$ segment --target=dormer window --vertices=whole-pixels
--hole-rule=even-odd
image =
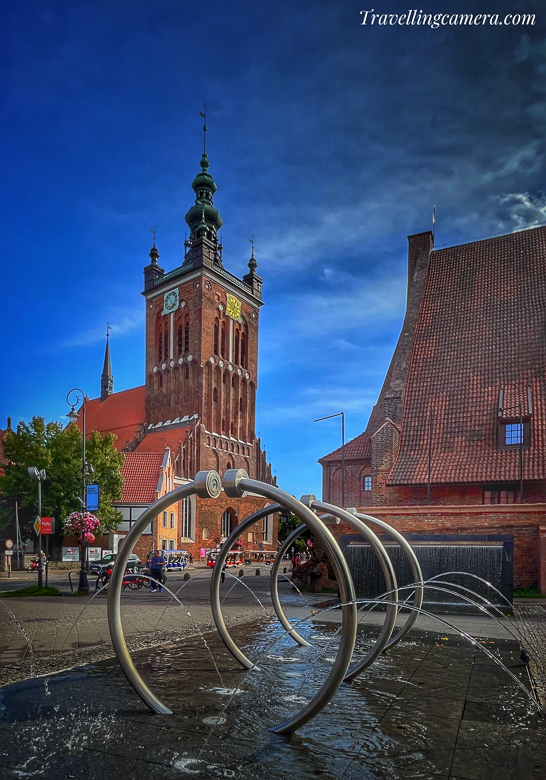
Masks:
[[[524,420],[520,423],[518,419],[511,421],[499,421],[498,426],[498,450],[511,449],[520,449],[518,448],[528,449],[530,440],[530,420]]]

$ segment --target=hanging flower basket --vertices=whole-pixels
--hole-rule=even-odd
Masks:
[[[83,540],[88,543],[93,544],[91,543],[95,542],[95,535],[89,532],[84,532],[82,535]]]
[[[92,532],[96,530],[100,525],[100,521],[96,516],[89,512],[72,512],[63,522],[64,531],[67,533],[76,534],[82,534],[87,541],[95,541]],[[93,537],[93,540],[85,537],[86,533]]]

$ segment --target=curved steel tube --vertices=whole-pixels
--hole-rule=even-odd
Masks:
[[[371,545],[380,563],[387,586],[387,603],[385,620],[379,635],[372,648],[362,660],[345,676],[344,681],[349,682],[370,666],[384,650],[392,634],[398,613],[398,604],[397,583],[392,564],[383,545],[375,533],[359,518],[336,506],[313,499],[310,503],[310,509],[326,512],[336,517],[352,527],[355,531]]]
[[[270,576],[270,583],[271,599],[276,613],[281,623],[292,639],[302,646],[310,646],[309,642],[303,638],[287,619],[280,602],[278,588],[278,572],[284,555],[294,540],[307,529],[307,525],[303,524],[290,533],[286,539],[278,549],[276,557],[272,565]]]
[[[107,605],[108,624],[114,650],[123,671],[134,690],[151,710],[159,714],[172,714],[172,711],[155,696],[143,681],[131,659],[122,629],[120,601],[123,577],[129,556],[133,549],[136,542],[147,525],[155,519],[159,513],[177,501],[190,496],[196,492],[195,482],[174,490],[159,499],[147,508],[128,533],[124,540],[123,546],[118,554],[111,574]]]
[[[333,567],[339,585],[342,604],[342,626],[340,642],[336,658],[328,676],[320,690],[303,709],[287,720],[271,729],[274,733],[291,733],[309,721],[329,703],[343,680],[350,663],[356,639],[357,623],[357,615],[353,582],[345,559],[333,535],[314,513],[298,500],[274,486],[250,479],[243,470],[228,470],[224,476],[223,483],[226,494],[230,497],[242,497],[246,491],[271,499],[298,516],[318,538]],[[238,533],[233,532],[222,548],[215,565],[211,582],[211,601],[215,600],[217,608],[220,602],[219,591],[222,566],[229,551],[228,542],[232,544]]]
[[[231,637],[224,620],[221,605],[219,588],[221,581],[222,568],[229,552],[239,536],[258,521],[270,514],[277,512],[281,508],[281,504],[274,504],[257,511],[247,517],[234,528],[223,544],[221,550],[216,559],[212,572],[210,591],[211,607],[213,618],[220,637],[231,654],[245,669],[249,670],[255,667],[254,663],[248,659]]]
[[[422,607],[424,594],[422,570],[412,547],[402,534],[384,521],[372,516],[357,512],[355,516],[363,521],[371,523],[382,529],[396,540],[408,558],[414,578],[414,583],[422,583],[416,585],[413,605],[418,608]],[[391,637],[384,650],[387,650],[393,647],[406,636],[414,624],[418,617],[419,613],[415,611],[410,611],[404,624],[394,637]]]

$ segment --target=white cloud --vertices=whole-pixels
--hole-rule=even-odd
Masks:
[[[490,182],[494,179],[512,174],[519,174],[523,173],[528,174],[536,172],[541,168],[542,162],[542,154],[538,151],[539,142],[535,140],[524,146],[513,151],[508,155],[502,158],[500,162],[500,166],[497,170],[486,172],[482,177],[484,181]]]
[[[137,330],[141,330],[144,322],[144,312],[140,310],[129,315],[120,315],[112,314],[113,318],[111,322],[111,336],[125,336]],[[62,348],[69,348],[77,346],[86,346],[105,340],[106,332],[106,327],[104,321],[99,325],[94,325],[70,338],[64,340],[58,345]]]
[[[534,196],[528,193],[508,193],[501,196],[497,196],[492,198],[502,205],[507,207],[508,215],[512,221],[514,226],[514,230],[517,230],[546,222],[546,195],[540,195]]]

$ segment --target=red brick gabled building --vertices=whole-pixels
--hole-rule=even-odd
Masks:
[[[164,454],[168,447],[174,476],[178,480],[192,478],[200,470],[216,469],[221,475],[230,468],[244,468],[252,478],[273,483],[270,465],[255,433],[259,320],[262,303],[262,280],[256,273],[257,264],[253,250],[248,265],[249,271],[240,279],[228,271],[223,265],[223,248],[217,234],[223,223],[213,201],[217,184],[208,172],[209,161],[203,153],[200,172],[191,184],[197,198],[185,217],[190,230],[181,265],[167,272],[159,265],[160,256],[154,241],[144,273],[144,295],[146,311],[146,346],[145,385],[114,394],[108,338],[101,382],[101,397],[86,402],[87,431],[114,432],[117,437],[116,446],[133,457],[139,454]],[[214,547],[238,521],[265,504],[264,500],[249,497],[234,505],[197,500],[189,534],[183,534],[177,511],[177,544],[184,538],[184,547],[197,556],[201,548]],[[276,524],[268,517],[262,529],[241,540],[245,548],[276,550]]]
[[[516,583],[518,579],[518,561],[533,560],[528,573],[519,582],[546,582],[546,545],[540,549],[541,527],[546,526],[546,377],[546,227],[539,227],[458,246],[435,249],[431,232],[409,236],[407,308],[402,330],[377,402],[372,411],[365,432],[345,446],[345,505],[383,508],[381,516],[389,515],[401,530],[450,532],[454,530],[511,532],[530,528],[525,544],[516,537]],[[334,503],[341,503],[341,453],[339,449],[321,459],[324,497]],[[493,505],[523,503],[527,507],[507,509],[504,515]],[[416,507],[403,517],[402,507]],[[446,508],[455,505],[462,507],[455,513]]]

